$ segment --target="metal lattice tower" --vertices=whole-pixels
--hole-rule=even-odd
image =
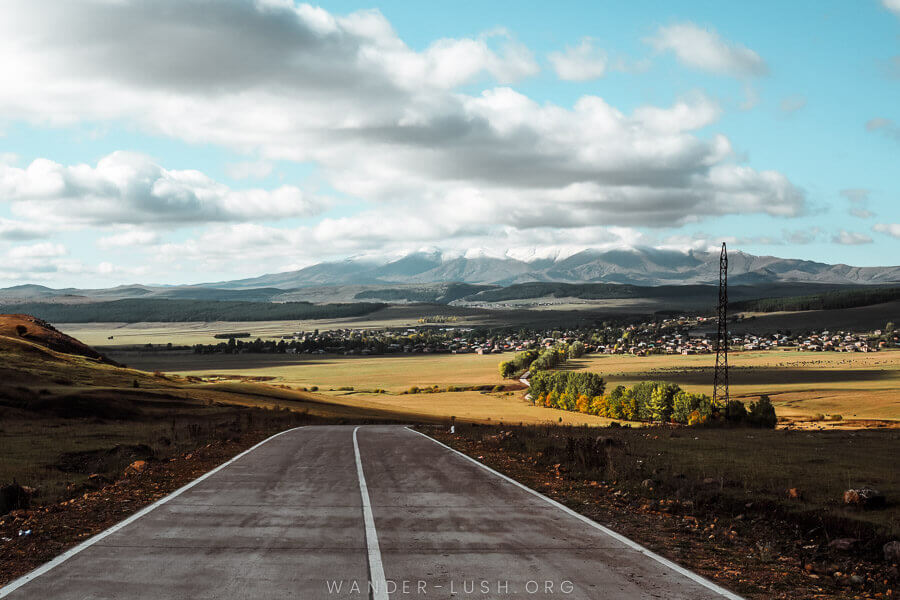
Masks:
[[[720,258],[719,290],[717,313],[717,331],[716,358],[714,378],[713,401],[714,406],[723,406],[729,401],[728,359],[727,306],[728,302],[727,287],[727,276],[728,262],[726,245],[723,241]]]

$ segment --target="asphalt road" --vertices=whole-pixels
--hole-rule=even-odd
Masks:
[[[0,597],[15,599],[249,599],[480,599],[566,598],[583,600],[657,598],[698,600],[737,597],[520,486],[421,434],[398,426],[304,427],[271,438],[224,466],[20,580],[0,589]]]

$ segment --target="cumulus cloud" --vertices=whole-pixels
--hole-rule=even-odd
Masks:
[[[595,47],[592,38],[583,38],[577,47],[568,47],[563,51],[551,52],[548,57],[557,75],[561,79],[569,81],[585,81],[600,78],[606,73],[608,59],[605,52],[601,49]]]
[[[272,173],[274,167],[271,162],[260,160],[258,161],[247,161],[229,164],[225,166],[225,171],[229,178],[238,180],[249,179],[261,179],[266,177]]]
[[[66,248],[61,244],[47,242],[30,245],[20,246],[15,246],[7,252],[7,256],[11,259],[16,260],[57,257],[64,256],[67,252]]]
[[[764,75],[769,71],[764,60],[754,51],[744,46],[725,40],[714,29],[702,28],[690,22],[661,27],[655,35],[645,40],[659,52],[672,51],[680,62],[688,66],[713,73],[738,77],[752,77]]]
[[[571,107],[538,102],[504,85],[538,72],[532,53],[502,29],[472,38],[439,40],[419,51],[407,47],[381,13],[366,10],[341,17],[315,7],[278,0],[206,2],[184,0],[35,3],[15,0],[0,22],[0,55],[21,57],[16,61],[0,61],[0,115],[39,123],[124,122],[150,132],[190,142],[221,145],[259,159],[259,164],[232,165],[229,176],[265,176],[266,165],[279,160],[313,163],[329,186],[361,201],[364,211],[348,217],[327,219],[307,231],[317,243],[303,252],[364,251],[411,236],[424,242],[448,239],[473,244],[502,235],[510,243],[552,227],[563,229],[556,241],[597,233],[592,227],[669,227],[726,214],[760,213],[781,217],[801,216],[806,209],[805,193],[778,171],[758,170],[737,164],[730,140],[708,131],[722,113],[717,103],[696,92],[668,106],[641,106],[626,114],[597,96],[584,96]],[[195,171],[168,170],[145,157],[117,152],[92,165],[67,166],[40,159],[25,167],[0,166],[0,191],[18,216],[56,218],[83,225],[130,225],[146,230],[162,224],[242,224],[241,234],[251,236],[253,222],[315,214],[321,203],[295,188],[236,190]],[[690,24],[661,29],[655,43],[696,67],[744,76],[764,73],[766,64],[753,52]],[[593,42],[585,52],[580,45],[561,54],[598,58]],[[458,87],[487,81],[482,94]],[[104,242],[109,248],[126,239],[118,232]],[[215,240],[198,237],[212,253]]]
[[[865,234],[857,232],[849,232],[845,230],[841,230],[839,233],[832,237],[832,241],[835,243],[845,245],[858,245],[872,243],[873,241],[871,237]]]
[[[65,166],[46,159],[37,159],[24,168],[0,164],[0,198],[10,202],[14,213],[38,222],[59,221],[84,225],[143,224],[157,223],[171,225],[225,221],[262,220],[316,214],[320,204],[292,186],[283,186],[273,190],[254,189],[234,190],[195,170],[166,170],[144,155],[122,152],[115,152],[99,160],[96,166],[84,165]]]
[[[159,242],[159,234],[153,231],[133,229],[125,232],[99,238],[96,243],[100,248],[105,249],[125,247],[145,246]]]
[[[886,234],[896,238],[900,239],[900,223],[880,223],[873,226],[873,231]]]
[[[7,241],[22,241],[38,239],[48,237],[52,231],[45,223],[36,223],[0,218],[0,240]]]

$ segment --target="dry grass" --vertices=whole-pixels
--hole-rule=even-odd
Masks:
[[[900,419],[900,351],[893,350],[870,354],[856,353],[849,354],[790,351],[738,352],[730,354],[732,396],[752,400],[762,394],[770,394],[779,416],[794,417],[822,414],[840,414],[846,419]],[[613,354],[609,356],[590,356],[575,362],[574,367],[601,373],[611,385],[630,385],[645,379],[673,381],[689,391],[710,393],[714,355],[686,356],[654,356],[638,358]]]
[[[892,350],[869,354],[858,353],[846,354],[787,351],[737,352],[731,354],[731,393],[736,397],[751,401],[761,394],[770,394],[779,416],[795,418],[839,414],[846,420],[900,419],[900,351]],[[384,389],[396,394],[410,387],[492,385],[503,383],[497,370],[500,355],[409,355],[378,357],[358,357],[270,355],[202,355],[171,353],[129,353],[112,353],[114,359],[148,369],[159,369],[184,375],[206,376],[215,374],[272,377],[272,383],[301,387],[317,386],[322,390],[350,386],[358,390]],[[589,370],[602,374],[610,385],[630,385],[645,379],[672,381],[693,392],[710,393],[714,355],[666,356],[591,355],[569,363],[569,368]],[[484,407],[485,396],[454,396],[454,402],[436,403],[425,412],[431,416],[463,413],[515,422],[531,407],[508,404]],[[355,394],[354,398],[395,403],[394,409],[420,402],[410,397],[391,399],[378,395]],[[567,422],[572,418],[561,411],[550,411]],[[507,412],[485,413],[494,409]]]
[[[870,541],[872,532],[885,537],[900,535],[900,481],[896,468],[896,451],[900,436],[897,431],[821,432],[744,429],[675,429],[655,427],[641,430],[610,428],[603,430],[603,438],[619,442],[609,446],[597,464],[583,465],[568,452],[567,439],[594,441],[597,432],[580,428],[490,427],[458,427],[460,436],[511,452],[524,454],[538,466],[546,469],[561,463],[563,472],[576,479],[616,481],[619,486],[655,498],[690,500],[699,505],[713,505],[742,514],[750,501],[762,512],[777,510],[799,516],[811,526],[824,527],[830,536],[851,535]],[[842,507],[842,491],[854,487],[875,487],[888,497],[886,509],[862,511]],[[797,489],[801,498],[790,498],[786,490]],[[648,479],[652,490],[641,484]],[[496,436],[504,430],[512,433]]]

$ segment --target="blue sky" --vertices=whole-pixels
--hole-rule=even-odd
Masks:
[[[896,264],[900,241],[900,1],[755,3],[659,2],[476,3],[334,2],[312,7],[284,0],[166,1],[156,3],[12,2],[0,22],[0,74],[9,84],[0,95],[0,286],[24,283],[86,287],[136,282],[183,283],[253,276],[351,256],[393,257],[422,248],[516,256],[566,255],[587,247],[653,246],[704,249],[728,240],[731,247],[752,253],[861,265]]]

